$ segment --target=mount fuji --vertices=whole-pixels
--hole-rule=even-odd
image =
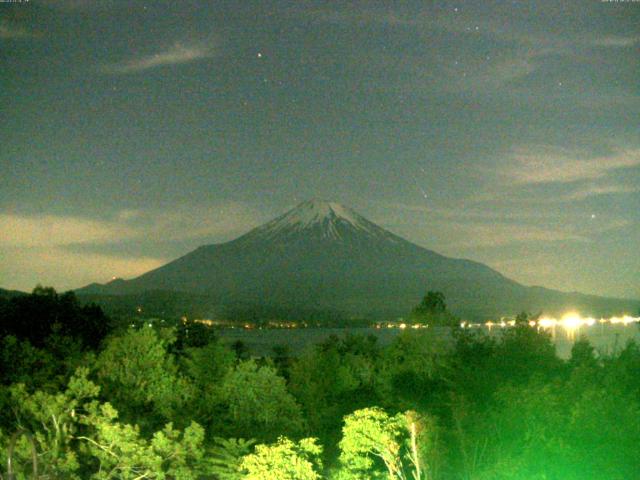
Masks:
[[[117,280],[103,285],[93,284],[76,291],[81,295],[118,296],[147,295],[151,292],[174,292],[196,295],[212,306],[235,304],[258,305],[287,309],[313,309],[339,312],[346,317],[390,318],[407,314],[428,290],[442,291],[451,310],[464,318],[474,320],[514,314],[521,311],[558,313],[570,308],[597,315],[637,311],[639,302],[555,291],[539,287],[527,287],[509,279],[487,266],[470,260],[449,258],[414,244],[380,227],[349,208],[337,203],[313,200],[303,203],[279,217],[229,242],[203,246],[167,264],[131,280]]]

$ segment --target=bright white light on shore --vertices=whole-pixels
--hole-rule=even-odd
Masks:
[[[528,323],[530,327],[536,327],[546,329],[550,329],[553,335],[555,335],[556,327],[562,327],[570,339],[575,339],[575,333],[581,328],[593,326],[597,323],[601,324],[622,325],[626,326],[632,323],[640,323],[640,317],[632,317],[628,315],[623,316],[597,319],[592,317],[583,317],[579,314],[575,312],[568,312],[559,319],[548,317],[541,317],[537,320],[530,320]],[[484,324],[489,330],[496,325],[501,327],[512,326],[516,323],[512,321],[505,322],[503,319],[500,323],[495,323],[489,320]]]
[[[576,331],[581,327],[586,324],[584,320],[580,317],[580,315],[574,312],[571,312],[566,314],[562,317],[558,323],[563,327],[569,339],[574,340]]]
[[[549,330],[554,338],[556,334],[556,327],[562,327],[569,339],[574,340],[578,330],[584,327],[590,327],[596,324],[605,325],[605,324],[626,326],[632,323],[640,323],[640,317],[634,317],[627,315],[596,319],[592,317],[583,317],[578,313],[573,311],[564,314],[560,319],[547,316],[540,317],[536,320],[529,320],[528,324],[531,328],[535,327]],[[476,323],[462,322],[460,326],[464,328],[479,327],[485,327],[490,331],[496,327],[503,328],[516,326],[515,320],[506,320],[503,318],[498,321],[489,320],[484,323]]]
[[[566,314],[561,318],[560,323],[563,327],[570,329],[574,329],[580,327],[583,323],[583,319],[576,313],[572,312]]]
[[[556,319],[554,319],[546,317],[542,317],[537,322],[539,327],[546,328],[551,328],[555,327],[558,323]]]
[[[628,315],[625,315],[621,317],[612,317],[609,321],[613,324],[622,324],[626,326],[627,325],[631,323],[635,323],[640,321],[640,318],[636,317],[632,317]]]

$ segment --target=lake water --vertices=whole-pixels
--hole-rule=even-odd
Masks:
[[[294,356],[299,354],[307,348],[323,341],[333,334],[340,337],[350,334],[376,336],[379,345],[389,345],[396,336],[402,332],[406,331],[410,334],[426,334],[436,342],[452,342],[451,329],[447,327],[435,327],[419,330],[392,328],[319,328],[263,329],[223,329],[217,330],[224,344],[231,344],[239,340],[243,342],[253,356],[270,356],[274,345],[286,345]],[[573,342],[584,334],[598,352],[607,353],[612,353],[623,348],[629,340],[634,340],[640,343],[640,329],[637,324],[622,325],[618,324],[598,324],[590,326],[583,326],[569,331],[560,326],[547,330],[551,333],[559,358],[569,358]],[[502,328],[495,326],[491,328],[483,326],[476,328],[485,332],[492,336],[501,335]]]

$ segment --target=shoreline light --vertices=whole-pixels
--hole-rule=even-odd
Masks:
[[[557,327],[561,327],[571,335],[580,328],[585,327],[590,327],[596,324],[604,325],[605,324],[626,326],[635,323],[640,323],[640,317],[633,317],[629,315],[615,316],[607,318],[582,317],[579,313],[573,312],[567,312],[559,318],[547,316],[543,316],[535,320],[530,320],[527,322],[530,327],[534,327],[546,329],[554,329]],[[509,320],[501,319],[498,321],[489,320],[483,323],[461,322],[461,328],[481,327],[485,327],[490,331],[494,328],[501,328],[512,327],[516,325],[515,320]]]

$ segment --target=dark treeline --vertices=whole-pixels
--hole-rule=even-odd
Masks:
[[[372,336],[332,337],[295,358],[280,346],[269,359],[250,359],[241,348],[226,349],[207,326],[188,322],[111,322],[98,307],[80,305],[72,293],[58,294],[53,289],[37,288],[32,294],[0,300],[0,446],[3,478],[33,479],[34,462],[42,479],[136,479],[309,480],[313,479],[470,480],[631,480],[640,478],[640,348],[633,342],[610,356],[599,356],[586,340],[577,341],[568,362],[557,358],[551,339],[522,322],[497,339],[464,330],[455,331],[454,345],[440,343],[426,331],[406,331],[383,349]],[[437,297],[420,309],[443,308]],[[8,456],[14,472],[6,472]]]

